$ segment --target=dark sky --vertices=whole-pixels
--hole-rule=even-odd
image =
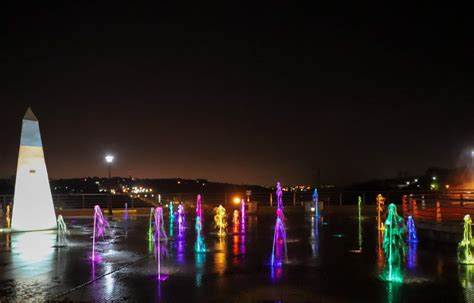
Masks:
[[[323,182],[339,184],[371,178],[396,176],[399,171],[418,173],[433,165],[448,167],[460,165],[462,156],[474,144],[473,7],[451,7],[446,3],[437,7],[429,0],[423,5],[406,4],[363,4],[358,2],[350,6],[336,0],[333,7],[311,5],[298,1],[274,1],[264,2],[220,1],[211,5],[200,2],[162,1],[154,6],[137,6],[120,1],[70,1],[57,7],[40,2],[33,6],[16,0],[15,7],[2,4],[1,14],[0,155],[0,176],[14,175],[22,116],[30,104],[39,118],[50,176],[54,178],[106,175],[103,154],[110,152],[117,156],[114,174],[164,178],[169,177],[199,178],[240,183],[274,184],[277,179],[285,183],[314,183],[316,168],[320,169]]]

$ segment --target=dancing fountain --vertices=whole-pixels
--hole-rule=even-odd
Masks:
[[[472,236],[472,227],[471,229],[472,220],[469,214],[464,216],[464,228],[463,237],[462,241],[458,244],[458,262],[462,264],[474,264],[474,260],[473,253],[474,242]]]
[[[10,228],[11,226],[11,217],[10,204],[7,204],[6,207],[6,215],[5,213],[6,220],[5,218],[6,222],[6,228]]]
[[[105,217],[102,212],[100,207],[97,204],[94,208],[94,215],[93,236],[92,256],[91,259],[93,261],[99,261],[101,260],[100,256],[97,256],[95,251],[96,243],[96,239],[101,237],[104,239],[105,234],[109,225],[106,218]]]
[[[129,204],[125,203],[124,208],[124,219],[125,221],[128,220],[128,205]]]
[[[202,229],[203,225],[202,214],[201,195],[197,195],[196,214],[196,221],[195,225],[196,235],[195,252],[201,253],[206,252],[206,246],[205,246],[202,234]]]
[[[412,243],[417,242],[418,242],[417,237],[417,235],[414,220],[412,216],[408,216],[407,222],[408,236],[408,242]]]
[[[232,222],[233,222],[233,234],[238,234],[239,232],[239,227],[240,217],[239,212],[238,210],[234,210]]]
[[[57,222],[58,229],[57,230],[57,247],[62,247],[67,246],[68,243],[67,238],[66,236],[68,232],[67,227],[62,216],[63,215],[58,215]]]
[[[361,214],[362,202],[362,197],[360,196],[358,196],[358,249],[349,250],[353,253],[362,253],[362,218]]]
[[[171,200],[169,203],[169,231],[170,237],[173,237],[174,233],[174,218],[175,220],[174,214],[173,203]]]
[[[385,232],[383,242],[383,249],[385,253],[385,267],[380,276],[379,276],[381,280],[392,282],[403,282],[402,264],[404,260],[406,248],[406,245],[404,241],[404,235],[406,232],[406,227],[403,218],[398,215],[396,205],[392,203],[388,205],[388,211],[387,218],[385,221]]]
[[[243,197],[241,200],[241,208],[240,212],[241,216],[241,224],[245,224],[246,212],[245,204],[245,200]]]
[[[178,222],[178,230],[180,238],[182,236],[183,236],[185,220],[184,208],[182,204],[179,204],[177,208]]]
[[[149,220],[148,231],[148,241],[151,242],[153,241],[154,227],[154,214],[155,210],[152,206],[152,208],[150,208]]]
[[[158,281],[166,280],[169,277],[161,275],[161,258],[165,251],[161,246],[161,241],[167,241],[167,237],[164,230],[163,211],[161,207],[157,207],[154,214],[155,226],[155,233],[154,239],[156,256],[157,264],[157,277]]]
[[[233,218],[232,221],[234,225],[238,225],[239,223],[239,212],[238,210],[234,210],[233,214]]]
[[[202,225],[201,218],[198,216],[196,216],[196,225],[195,223],[196,236],[195,251],[199,253],[207,252],[206,251],[206,246],[204,243],[202,235]]]
[[[201,223],[203,223],[202,206],[202,202],[201,195],[199,194],[197,195],[196,208],[196,216],[197,216],[201,219]]]
[[[317,217],[319,217],[319,209],[318,192],[316,187],[315,189],[312,198],[312,206],[314,210],[316,218]]]
[[[380,194],[378,194],[376,198],[376,202],[377,208],[376,206],[377,214],[377,226],[378,230],[384,230],[384,225],[382,221],[382,213],[384,209],[385,198]]]
[[[282,196],[282,191],[281,186],[279,182],[277,182],[277,189],[276,193],[277,199],[277,209],[276,213],[277,217],[275,226],[273,243],[271,259],[271,266],[281,266],[285,260],[287,262],[287,254],[286,233],[284,223],[283,203]]]
[[[220,207],[215,208],[215,213],[214,219],[216,227],[217,228],[219,229],[217,235],[220,236],[225,236],[226,234],[225,230],[227,226],[226,217],[226,212],[225,208],[221,205],[218,206]]]

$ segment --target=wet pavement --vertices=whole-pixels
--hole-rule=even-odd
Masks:
[[[262,208],[258,216],[249,216],[243,230],[240,224],[234,227],[229,216],[228,235],[223,238],[217,237],[210,212],[204,218],[204,241],[208,249],[208,253],[195,253],[194,209],[186,209],[186,227],[180,236],[176,220],[172,227],[165,211],[165,224],[169,239],[162,247],[166,254],[161,261],[161,273],[169,277],[163,281],[156,280],[157,266],[153,246],[147,238],[148,217],[111,218],[110,235],[96,247],[103,260],[91,263],[92,218],[64,218],[70,231],[68,247],[56,247],[56,236],[55,232],[0,233],[0,302],[68,301],[165,302],[472,302],[474,285],[474,266],[457,265],[455,244],[438,244],[423,241],[409,247],[405,264],[403,284],[379,281],[378,276],[383,267],[383,253],[379,248],[381,236],[377,232],[373,218],[364,217],[360,223],[355,213],[326,215],[319,220],[304,214],[302,210],[288,208],[286,214],[288,261],[282,266],[273,269],[269,266],[275,219],[274,210]]]

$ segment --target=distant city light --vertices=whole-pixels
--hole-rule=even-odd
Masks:
[[[406,184],[409,185],[410,185],[410,181],[406,181]]]
[[[447,184],[445,185],[446,189],[449,189],[451,187],[449,186],[451,185]]]
[[[106,157],[105,155],[105,159],[107,163],[112,163],[114,159],[114,156],[110,155],[107,155]]]
[[[415,183],[419,181],[418,180],[416,177],[414,180]]]
[[[434,180],[437,180],[437,178],[438,177],[434,176],[433,175],[432,180],[436,181]]]
[[[240,203],[241,199],[240,197],[234,197],[233,200],[234,203],[236,204]]]

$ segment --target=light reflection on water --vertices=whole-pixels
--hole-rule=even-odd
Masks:
[[[12,255],[15,261],[31,262],[50,261],[55,250],[53,247],[56,243],[56,231],[37,231],[35,232],[28,232],[14,233],[11,235]],[[7,241],[7,246],[9,242]]]
[[[214,271],[220,275],[221,276],[224,274],[227,268],[227,252],[226,241],[225,237],[219,237],[219,239],[217,239],[215,243],[214,262]]]
[[[202,279],[204,272],[204,267],[206,258],[206,254],[204,253],[195,253],[196,265],[197,271],[196,269],[195,281],[196,287],[201,287],[202,283]]]
[[[461,265],[461,263],[458,267],[458,273],[461,287],[464,289],[464,295],[466,302],[471,302],[474,298],[474,265]]]
[[[411,270],[415,269],[417,265],[417,242],[410,242],[409,244],[407,258],[407,268]]]

